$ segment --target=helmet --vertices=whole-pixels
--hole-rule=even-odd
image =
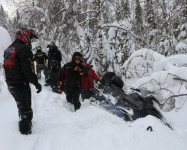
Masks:
[[[17,40],[18,38],[20,40],[27,45],[31,45],[31,39],[34,38],[38,39],[38,37],[33,29],[25,28],[20,28],[18,32],[17,32],[15,36]]]
[[[42,50],[41,46],[37,46],[35,49],[36,51],[41,50]]]
[[[82,62],[86,62],[86,58],[82,58]]]
[[[54,42],[50,42],[47,46],[47,48],[54,47],[55,45],[55,43]]]

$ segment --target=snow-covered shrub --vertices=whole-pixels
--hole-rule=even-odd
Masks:
[[[141,90],[146,89],[154,92],[154,96],[156,97],[160,104],[160,107],[165,111],[169,111],[175,108],[181,108],[185,101],[186,101],[187,91],[187,68],[185,67],[187,55],[178,55],[167,57],[169,58],[165,57],[164,56],[149,49],[141,49],[141,50],[134,52],[124,64],[122,69],[123,69],[124,77],[126,84],[130,84],[133,88],[137,88]]]

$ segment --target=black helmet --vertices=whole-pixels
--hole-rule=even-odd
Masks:
[[[47,46],[47,48],[54,47],[55,45],[55,43],[54,42],[50,42]]]
[[[87,62],[86,58],[82,58],[82,62]]]
[[[37,46],[35,49],[36,51],[41,50],[42,50],[41,46]]]
[[[18,32],[17,32],[15,36],[17,40],[18,39],[22,41],[22,42],[29,46],[30,44],[31,46],[31,39],[34,38],[38,39],[38,36],[37,35],[33,29],[25,28],[20,28]]]

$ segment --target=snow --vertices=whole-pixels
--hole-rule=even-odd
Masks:
[[[66,102],[65,95],[64,93],[60,95],[52,92],[50,87],[41,86],[44,88],[41,93],[37,94],[35,87],[31,84],[32,96],[32,106],[34,114],[33,123],[33,133],[30,135],[22,135],[18,132],[18,128],[17,124],[18,120],[18,116],[16,104],[13,98],[8,91],[3,74],[4,74],[2,69],[0,69],[0,150],[70,150],[125,150],[177,150],[175,149],[186,150],[187,144],[187,116],[186,118],[187,110],[187,102],[179,109],[174,109],[168,112],[164,112],[160,110],[168,121],[172,125],[174,129],[173,131],[166,126],[157,119],[151,116],[136,120],[134,123],[126,122],[115,116],[90,104],[88,100],[82,103],[82,108],[74,113],[72,106]],[[164,70],[162,66],[157,70],[153,67],[150,74],[138,79],[136,78],[125,81],[129,86],[140,85],[144,82],[147,82],[151,79],[159,79],[162,83],[166,76],[165,73],[170,72],[174,73],[186,79],[186,75],[187,69],[184,65],[186,56],[175,56],[167,58],[150,50],[149,51],[152,57],[148,56],[145,49],[136,52],[140,55],[145,56],[150,59],[146,60],[152,65],[155,66],[155,64],[165,65]],[[179,86],[173,80],[169,80],[168,85]],[[145,131],[148,126],[153,126],[153,132]],[[183,67],[177,67],[176,62],[178,59],[182,59],[178,64]],[[44,77],[42,76],[41,84],[44,85]],[[4,48],[0,47],[0,52],[4,50]],[[173,92],[177,92],[178,88],[175,88]],[[138,56],[135,52],[132,56]],[[8,38],[5,42],[9,43]],[[183,92],[186,92],[184,87]]]
[[[187,44],[183,42],[179,42],[176,46],[176,51],[180,52],[181,53],[186,53],[187,51]]]
[[[7,30],[0,26],[0,63],[4,62],[3,61],[3,57],[4,51],[11,43],[11,39],[9,33],[8,34]]]

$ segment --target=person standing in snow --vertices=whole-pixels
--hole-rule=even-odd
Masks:
[[[58,47],[54,44],[56,43],[52,42],[48,44],[47,47],[48,49],[49,47],[48,56],[48,68],[50,69],[51,68],[51,64],[54,60],[58,62],[58,68],[60,69],[61,68],[61,64],[62,58],[61,53],[58,49]]]
[[[33,57],[33,59],[36,63],[36,70],[38,79],[41,79],[41,71],[44,70],[44,75],[46,72],[46,61],[48,58],[47,54],[44,52],[42,52],[42,50],[41,46],[38,46],[35,48],[36,52]]]
[[[94,83],[93,79],[94,80],[98,81],[100,79],[99,77],[92,68],[94,67],[92,65],[88,65],[86,60],[84,57],[82,60],[82,64],[86,69],[88,73],[88,78],[85,78],[81,77],[81,86],[82,90],[81,95],[83,101],[85,100],[83,99],[88,99],[93,96],[94,96],[94,94],[92,90],[94,87]]]
[[[61,92],[58,92],[57,83],[58,83],[58,79],[60,71],[60,69],[58,67],[58,63],[56,61],[52,61],[51,64],[51,69],[50,67],[46,73],[46,85],[50,85],[52,89],[52,91],[57,93],[61,94]]]
[[[81,104],[79,100],[79,98],[81,91],[81,77],[85,77],[86,78],[88,74],[87,75],[86,69],[82,66],[81,62],[82,58],[82,54],[78,52],[75,52],[72,57],[72,61],[65,64],[62,68],[59,78],[58,82],[59,84],[59,92],[60,92],[62,85],[64,89],[66,94],[66,98],[68,102],[74,105],[74,107],[75,111],[79,109],[80,109]]]
[[[31,90],[29,84],[30,83],[31,83],[36,86],[37,92],[38,94],[42,89],[41,85],[39,84],[37,76],[34,71],[33,54],[31,50],[31,39],[36,38],[38,39],[38,37],[34,31],[34,30],[27,28],[21,28],[16,34],[15,36],[16,38],[14,42],[4,51],[4,66],[6,82],[7,83],[9,92],[11,93],[15,100],[18,108],[19,118],[20,116],[19,126],[19,130],[21,134],[31,134],[32,120],[33,116],[33,112],[31,106]]]

